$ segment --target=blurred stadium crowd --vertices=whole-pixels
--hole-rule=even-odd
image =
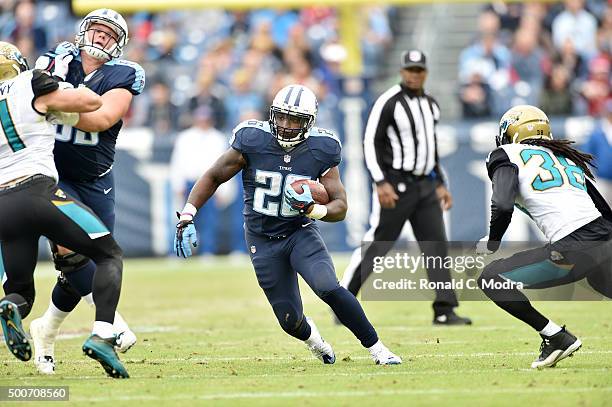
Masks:
[[[160,137],[174,135],[191,124],[191,113],[199,106],[206,105],[212,110],[215,127],[227,131],[245,118],[267,118],[269,105],[274,94],[288,83],[301,82],[314,90],[320,100],[320,115],[317,121],[320,126],[336,128],[332,112],[340,91],[338,83],[339,64],[346,56],[346,50],[337,42],[338,16],[334,9],[323,7],[308,7],[300,10],[262,10],[250,11],[196,10],[174,11],[154,14],[142,13],[126,16],[130,30],[130,41],[123,58],[137,62],[143,66],[148,77],[144,95],[135,99],[129,117],[125,120],[127,126],[148,126]],[[79,19],[70,15],[66,2],[41,1],[37,2],[3,0],[0,21],[1,37],[16,44],[32,64],[38,55],[62,40],[73,41]],[[393,37],[389,21],[390,9],[383,6],[371,6],[360,10],[364,22],[361,41],[364,58],[364,76],[376,76],[379,63]]]
[[[525,103],[539,106],[550,115],[601,115],[605,101],[611,97],[612,15],[611,2],[605,1],[568,0],[557,4],[535,3],[515,3],[495,2],[485,8],[479,16],[476,41],[461,52],[458,68],[460,84],[459,94],[464,118],[473,118],[498,116],[513,105]]]

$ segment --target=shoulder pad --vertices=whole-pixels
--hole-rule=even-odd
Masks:
[[[500,146],[491,152],[488,156],[486,161],[487,171],[490,179],[492,179],[494,172],[499,168],[503,166],[512,166],[514,165],[510,160],[508,155],[504,148],[504,146]]]
[[[131,61],[120,59],[114,59],[105,63],[105,65],[114,67],[113,72],[108,79],[115,82],[115,88],[125,88],[135,95],[139,95],[143,91],[145,84],[145,71],[139,64]]]
[[[235,127],[230,142],[231,147],[242,153],[251,153],[261,151],[270,141],[272,136],[270,130],[269,123],[264,121],[254,120],[248,120],[242,122]]]
[[[330,168],[338,165],[341,160],[341,143],[338,137],[332,132],[326,129],[320,128],[311,128],[307,141],[312,152],[316,159],[325,163]]]

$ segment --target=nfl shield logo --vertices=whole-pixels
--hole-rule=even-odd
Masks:
[[[285,163],[289,163],[291,160],[291,156],[287,154],[287,155],[284,156],[284,161]]]
[[[257,246],[254,245],[250,246],[250,249],[251,253],[255,254],[256,252],[256,247]]]

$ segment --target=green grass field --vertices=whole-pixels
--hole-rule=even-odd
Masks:
[[[80,348],[91,327],[94,311],[82,303],[67,320],[56,347],[57,371],[55,376],[38,376],[32,363],[23,363],[12,357],[5,348],[0,355],[0,386],[14,385],[29,386],[56,385],[69,386],[71,403],[121,405],[192,405],[213,403],[224,405],[408,405],[508,405],[597,406],[612,405],[612,302],[550,302],[537,304],[539,308],[559,323],[565,323],[585,343],[576,356],[561,362],[557,368],[540,371],[528,369],[537,352],[540,340],[529,328],[487,302],[465,302],[459,312],[473,318],[475,324],[470,327],[432,328],[430,303],[421,302],[367,302],[363,306],[384,342],[404,359],[404,365],[384,367],[374,365],[367,352],[346,328],[333,325],[328,308],[306,286],[302,287],[305,312],[315,320],[324,338],[334,346],[337,357],[336,365],[323,365],[312,357],[302,343],[288,336],[280,329],[247,261],[216,259],[193,259],[187,260],[126,260],[120,310],[139,336],[139,344],[122,357],[131,376],[129,380],[108,379],[98,364],[81,353]],[[48,264],[40,264],[36,274],[38,296],[35,308],[25,324],[42,313],[47,306],[54,275]],[[335,265],[342,271],[346,259],[338,258]]]

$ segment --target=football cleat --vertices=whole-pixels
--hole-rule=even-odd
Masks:
[[[434,325],[471,325],[472,323],[470,318],[458,316],[455,312],[451,311],[451,312],[444,314],[439,315],[434,317],[433,322]]]
[[[307,317],[306,319],[311,328],[311,337],[314,336],[320,338],[319,342],[312,344],[306,344],[307,347],[315,357],[321,361],[325,364],[335,364],[336,358],[332,346],[328,343],[321,337],[317,328],[313,320]]]
[[[539,335],[543,338],[540,348],[540,355],[531,365],[532,368],[538,368],[553,367],[561,360],[569,356],[571,357],[573,353],[579,349],[582,345],[580,340],[565,329],[565,325],[559,332],[551,336]]]
[[[117,378],[129,378],[129,374],[119,359],[114,349],[115,343],[115,337],[106,339],[94,334],[93,334],[84,342],[82,349],[85,355],[99,362],[110,377]]]
[[[25,332],[23,329],[20,316],[17,305],[12,302],[7,300],[0,301],[0,323],[2,327],[5,341],[12,354],[17,358],[23,361],[28,361],[31,357],[31,348]]]
[[[402,359],[398,356],[393,353],[379,340],[376,344],[369,348],[368,349],[370,353],[372,358],[377,365],[398,365],[402,363]]]
[[[49,329],[45,319],[41,317],[34,320],[30,323],[30,334],[33,340],[34,348],[34,363],[38,371],[43,374],[54,374],[55,369],[54,352],[54,345],[59,329],[53,330]]]
[[[115,350],[122,353],[126,353],[137,341],[137,338],[133,331],[127,330],[119,333],[116,338],[115,343]]]

